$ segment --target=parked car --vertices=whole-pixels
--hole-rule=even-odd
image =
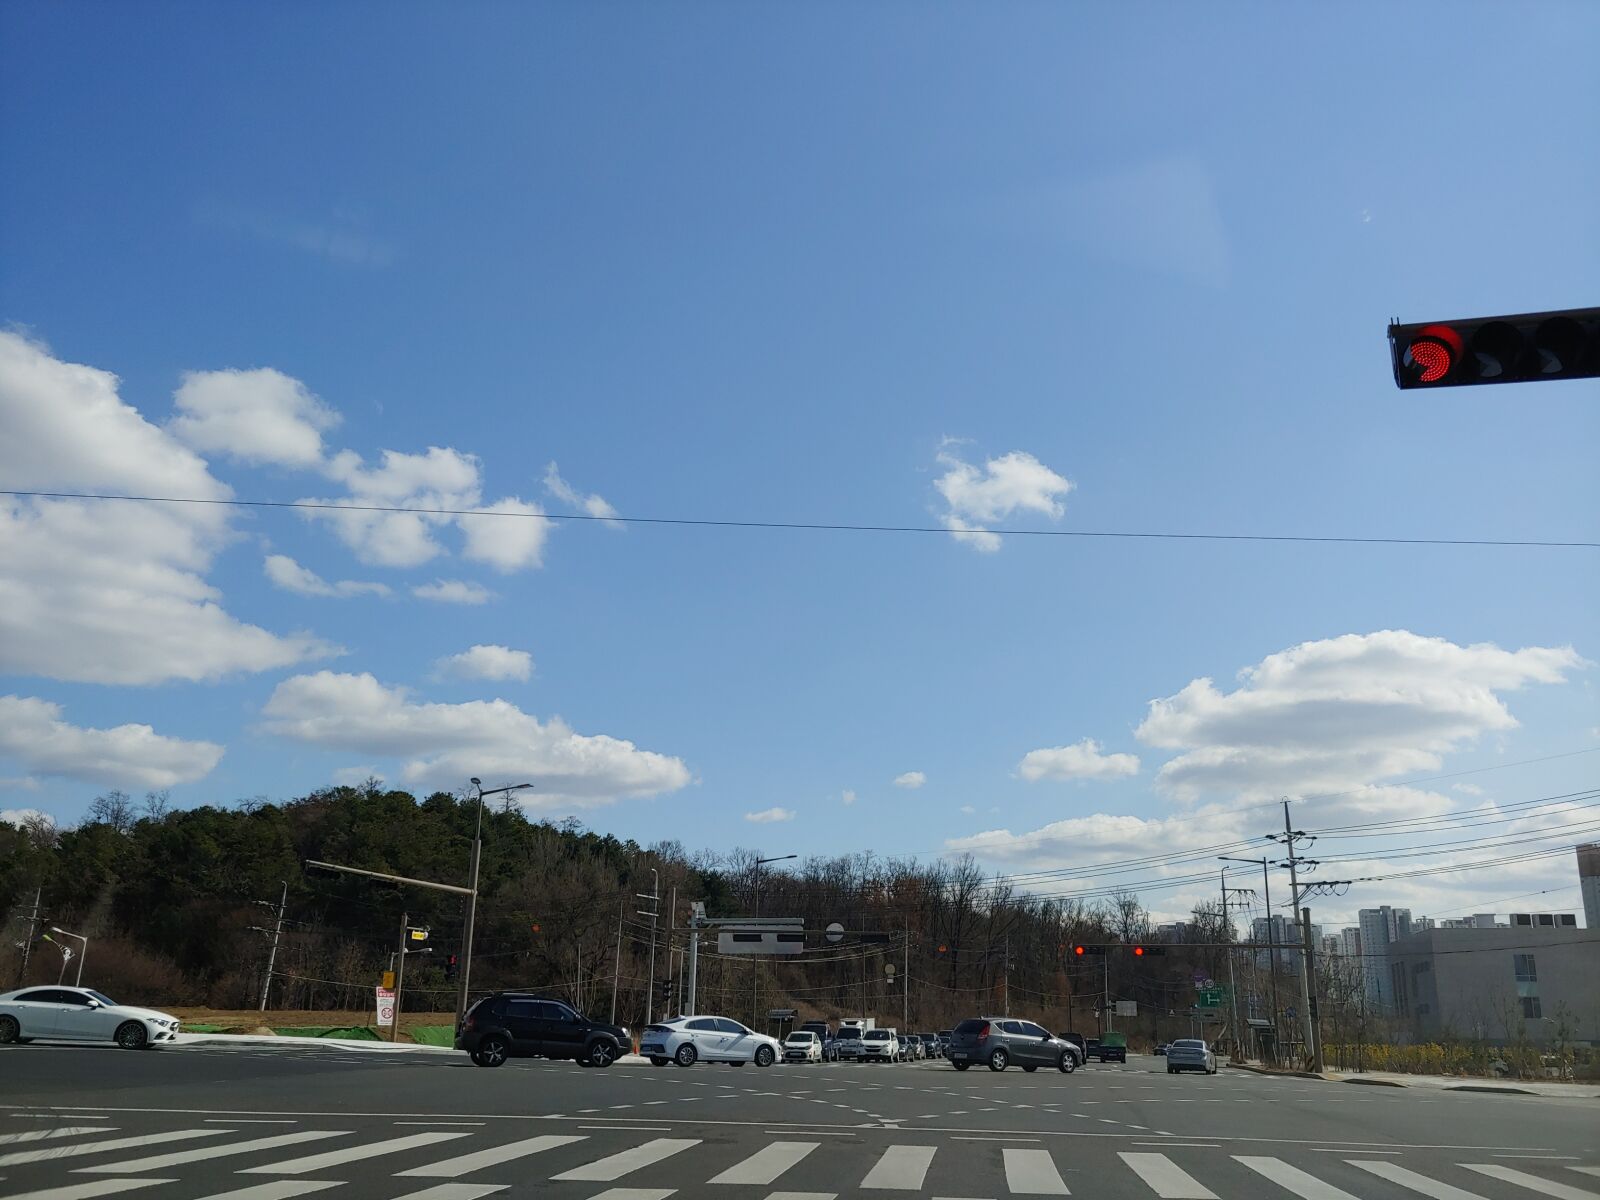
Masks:
[[[1073,1045],[1078,1049],[1080,1063],[1088,1061],[1087,1051],[1088,1043],[1084,1036],[1074,1032],[1066,1031],[1057,1035],[1060,1039]]]
[[[1159,1043],[1154,1048],[1153,1053],[1157,1056],[1166,1056],[1169,1048],[1169,1043]]]
[[[1024,1020],[1001,1017],[983,1017],[964,1020],[954,1029],[949,1057],[956,1069],[965,1070],[975,1063],[984,1063],[993,1071],[1002,1071],[1014,1063],[1030,1073],[1042,1066],[1053,1066],[1065,1073],[1072,1073],[1081,1064],[1077,1047],[1054,1036],[1041,1026]]]
[[[529,994],[499,992],[480,1001],[469,1010],[456,1034],[455,1048],[469,1052],[474,1063],[483,1067],[499,1067],[510,1057],[538,1057],[573,1060],[582,1066],[606,1068],[632,1047],[628,1028],[597,1021],[581,1014],[563,1001]]]
[[[1214,1053],[1205,1041],[1198,1039],[1179,1039],[1171,1043],[1166,1056],[1168,1073],[1178,1073],[1184,1071],[1197,1071],[1213,1075],[1217,1073],[1217,1065]]]
[[[751,1061],[761,1067],[771,1066],[784,1052],[784,1045],[775,1038],[756,1032],[729,1018],[716,1016],[676,1017],[647,1026],[641,1037],[640,1053],[658,1067],[674,1061],[681,1067],[689,1067],[699,1061],[728,1063],[739,1066]]]
[[[942,1056],[942,1047],[939,1036],[933,1033],[922,1033],[917,1036],[924,1048],[923,1058],[932,1060]]]
[[[1107,1032],[1099,1039],[1089,1039],[1086,1051],[1086,1058],[1106,1062],[1126,1062],[1126,1035],[1114,1032]]]
[[[901,1061],[915,1061],[921,1057],[921,1042],[912,1035],[898,1035],[897,1039],[899,1047]]]
[[[822,1040],[822,1057],[824,1062],[835,1062],[839,1061],[838,1039],[830,1033]]]
[[[823,1062],[823,1042],[815,1032],[808,1030],[801,1030],[790,1034],[783,1042],[783,1059],[788,1062]]]
[[[893,1062],[898,1060],[899,1048],[897,1036],[892,1029],[875,1029],[865,1031],[861,1037],[859,1058],[863,1061]]]
[[[125,1049],[145,1049],[173,1041],[179,1029],[179,1019],[157,1010],[121,1005],[96,990],[75,987],[31,987],[0,995],[0,1044],[25,1043],[35,1040],[113,1043]]]
[[[947,1057],[951,1043],[953,1034],[953,1030],[943,1030],[938,1034],[940,1045],[940,1057]]]
[[[861,1027],[853,1025],[840,1025],[835,1038],[836,1061],[856,1061],[861,1058],[864,1034]]]

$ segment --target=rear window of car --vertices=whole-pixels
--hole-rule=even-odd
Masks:
[[[957,1034],[980,1034],[990,1023],[981,1019],[968,1019],[960,1022],[953,1032]]]
[[[1172,1048],[1201,1049],[1204,1047],[1204,1042],[1196,1040],[1185,1039],[1176,1041],[1172,1043]]]

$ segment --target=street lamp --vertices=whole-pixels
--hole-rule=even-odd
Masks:
[[[752,916],[759,916],[759,867],[770,863],[798,858],[797,853],[765,858],[758,857],[753,864],[753,909]],[[759,1023],[758,1005],[759,958],[752,958],[752,1027]]]
[[[82,944],[78,957],[78,964],[75,979],[75,986],[81,986],[83,963],[86,953],[88,937],[73,933],[52,925],[51,930],[56,933],[79,940]]]
[[[534,788],[531,783],[523,783],[484,791],[480,779],[473,777],[470,781],[477,791],[477,804],[475,830],[470,863],[470,874],[456,1019],[458,1029],[464,1019],[469,989],[481,850],[481,835],[485,796],[513,792],[517,790]]]
[[[1269,861],[1266,857],[1261,859],[1226,856],[1217,856],[1221,860],[1233,862],[1259,864],[1263,872],[1264,899],[1268,920],[1268,935],[1270,939],[1271,989],[1273,1009],[1273,1053],[1275,1062],[1280,1038],[1278,981],[1279,965],[1277,943],[1271,924],[1272,909],[1270,895]]]

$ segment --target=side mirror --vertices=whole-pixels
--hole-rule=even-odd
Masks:
[[[101,1003],[97,1000],[90,997],[87,1001],[87,1006],[92,1009],[97,1009],[101,1007]]]

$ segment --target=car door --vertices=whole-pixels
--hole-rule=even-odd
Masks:
[[[1057,1049],[1049,1032],[1039,1025],[1029,1022],[1022,1022],[1024,1035],[1030,1048],[1030,1062],[1042,1065],[1055,1066]]]
[[[54,1031],[52,1036],[63,1039],[82,1040],[99,1040],[101,1036],[95,1019],[99,1006],[91,1005],[88,997],[80,993],[66,989],[56,989],[54,993],[55,1002]],[[103,1037],[110,1039],[108,1031]]]
[[[56,989],[34,989],[22,993],[7,1006],[18,1020],[22,1036],[46,1038],[52,1036],[57,1022],[58,1010],[61,1006],[56,997]]]
[[[549,1048],[545,1051],[550,1057],[576,1059],[581,1056],[588,1029],[587,1023],[577,1012],[564,1004],[547,1000],[540,1005],[544,1011],[546,1044]]]
[[[512,997],[504,1000],[500,1018],[513,1040],[515,1051],[524,1054],[544,1054],[547,1041],[547,1022],[544,1011],[544,1003],[538,1000]]]
[[[718,1019],[707,1017],[693,1019],[686,1024],[685,1031],[692,1041],[700,1059],[708,1061],[721,1061],[722,1056],[721,1052],[726,1036],[720,1029]]]
[[[1023,1029],[1023,1024],[1019,1020],[1007,1019],[995,1023],[998,1029],[1004,1036],[1004,1044],[1011,1061],[1018,1066],[1027,1065],[1036,1065],[1036,1061],[1031,1055]]]
[[[753,1059],[756,1047],[756,1040],[753,1032],[739,1023],[727,1018],[716,1018],[718,1029],[723,1036],[720,1052],[723,1058],[728,1061],[747,1061]]]

